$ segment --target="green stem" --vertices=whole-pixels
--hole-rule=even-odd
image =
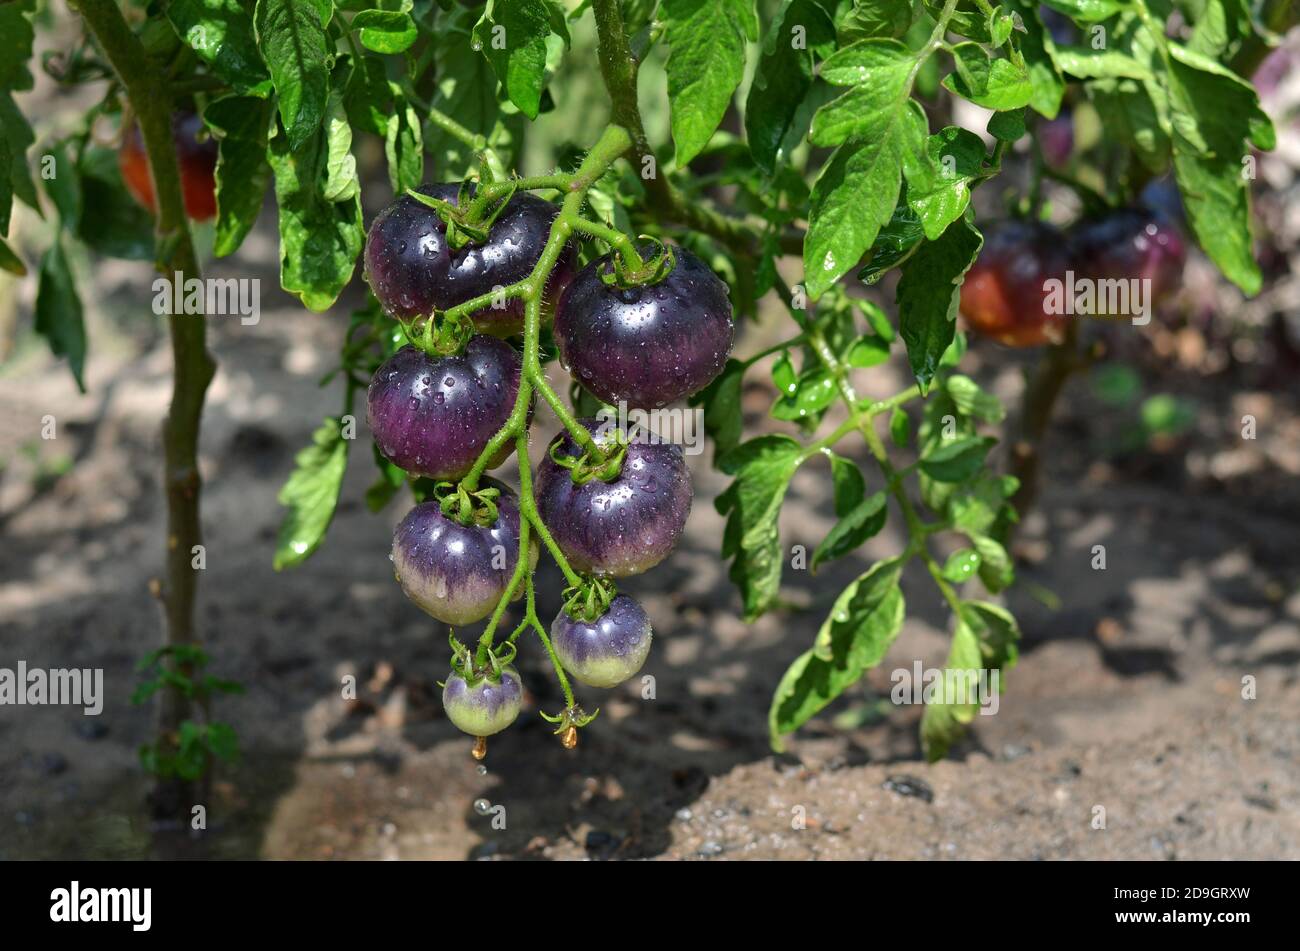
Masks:
[[[520,502],[521,512],[532,524],[541,540],[556,562],[570,585],[575,586],[581,585],[582,579],[569,565],[566,558],[538,513],[533,492],[528,453],[528,439],[526,433],[517,436],[517,450],[520,460]]]
[[[632,239],[621,231],[584,218],[576,218],[570,223],[575,230],[585,233],[606,243],[611,249],[619,254],[626,269],[631,272],[639,271],[645,266]]]
[[[958,610],[959,602],[951,586],[942,576],[940,568],[928,549],[927,540],[933,529],[922,521],[904,487],[900,474],[894,467],[874,424],[876,416],[920,394],[915,385],[890,399],[871,404],[864,410],[848,378],[847,370],[826,341],[819,327],[794,306],[789,288],[778,275],[775,286],[817,357],[834,380],[841,400],[848,412],[850,418],[825,440],[813,445],[816,451],[833,444],[843,435],[855,428],[861,433],[886,482],[886,486],[904,516],[909,538],[908,553],[920,558],[926,566],[939,588],[942,595],[954,611]]]
[[[173,382],[170,406],[162,428],[166,514],[165,577],[161,592],[166,622],[166,645],[174,647],[199,643],[193,620],[198,575],[192,566],[194,547],[202,544],[199,502],[201,485],[197,456],[201,417],[206,390],[215,372],[215,364],[205,345],[206,321],[201,315],[171,314],[168,319],[173,359]],[[188,279],[202,278],[184,208],[180,174],[172,133],[171,96],[165,76],[144,49],[113,0],[76,0],[76,5],[121,82],[141,129],[158,210],[155,228],[156,247],[166,254],[155,263],[169,277],[179,271]],[[180,724],[191,715],[192,702],[173,687],[162,694],[159,725],[160,749],[173,748]],[[160,780],[153,807],[161,814],[189,814],[184,782]]]
[[[530,538],[530,526],[528,520],[521,517],[520,521],[518,558],[516,566],[503,597],[499,600],[479,641],[480,653],[492,646],[495,631],[510,601],[525,577],[529,574],[530,564],[529,552]],[[521,462],[521,466],[527,466],[526,456]]]
[[[445,113],[431,106],[421,103],[428,119],[431,123],[469,148],[474,151],[483,151],[488,147],[486,137],[467,128]]]
[[[569,681],[543,625],[534,614],[530,620],[550,659],[564,695],[566,704],[566,710],[570,710],[577,704]]]
[[[806,337],[801,333],[795,337],[783,342],[771,345],[740,362],[747,368],[766,357],[778,352],[803,344]]]

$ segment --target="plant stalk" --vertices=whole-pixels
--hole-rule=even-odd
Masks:
[[[201,486],[197,455],[201,416],[207,388],[216,370],[205,343],[206,325],[203,315],[170,314],[168,320],[173,358],[173,384],[170,406],[162,427],[167,513],[164,578],[160,594],[165,616],[165,646],[198,645],[193,615],[199,578],[191,564],[202,541],[199,501]],[[180,172],[173,140],[170,94],[164,73],[148,56],[113,0],[74,0],[120,80],[142,132],[157,208],[155,232],[159,271],[170,276],[180,271],[186,280],[202,278],[184,209]],[[193,715],[191,700],[171,686],[160,694],[159,749],[174,748],[181,723]],[[179,779],[159,779],[151,799],[156,817],[174,819],[186,816],[193,802],[194,785]]]

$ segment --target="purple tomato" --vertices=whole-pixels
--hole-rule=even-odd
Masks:
[[[508,342],[480,334],[472,338],[459,356],[433,357],[411,346],[402,347],[377,370],[368,389],[368,420],[378,448],[387,459],[408,472],[437,480],[457,480],[466,474],[494,434],[508,421],[518,394],[522,367],[520,357]],[[500,465],[513,449],[508,443],[490,465]]]
[[[1149,280],[1149,302],[1154,306],[1181,287],[1186,254],[1185,241],[1179,228],[1163,216],[1144,208],[1125,208],[1111,213],[1101,219],[1077,226],[1075,242],[1089,275],[1096,280]]]
[[[1048,313],[1048,280],[1065,280],[1070,261],[1066,238],[1058,229],[1046,223],[1024,220],[1010,220],[990,225],[985,231],[985,243],[975,263],[967,274],[960,290],[960,310],[968,325],[977,332],[1010,347],[1029,347],[1060,339],[1068,317]]]
[[[570,470],[556,463],[549,452],[538,468],[536,496],[540,516],[571,564],[579,572],[619,578],[644,572],[664,559],[673,549],[685,526],[692,499],[691,484],[681,447],[665,443],[651,443],[638,434],[628,447],[619,475],[608,483],[596,477],[579,486],[573,481]],[[617,431],[593,420],[581,421],[603,448],[613,443]],[[565,431],[552,441],[552,449],[562,456],[579,457],[583,452]]]
[[[641,669],[649,653],[652,637],[652,628],[647,614],[637,601],[625,595],[616,595],[603,615],[591,622],[575,618],[562,608],[551,627],[552,644],[563,668],[581,682],[590,686],[604,688],[613,687],[629,679]]]
[[[559,207],[527,192],[513,195],[493,222],[485,242],[452,249],[446,239],[447,225],[435,210],[404,194],[377,217],[369,229],[364,256],[367,280],[386,312],[402,321],[446,309],[528,277],[539,260]],[[476,311],[471,317],[479,331],[504,336],[522,331],[523,301],[515,297],[500,308],[490,306]],[[546,284],[544,300],[552,305],[574,271],[575,250],[566,245]],[[426,184],[419,187],[419,192],[457,205],[459,184]]]
[[[454,673],[446,680],[443,692],[443,704],[448,717],[457,728],[469,735],[483,737],[498,733],[510,726],[519,715],[522,703],[522,685],[520,677],[513,667],[507,666],[502,669],[500,681],[494,684],[487,676],[471,685],[459,674]]]
[[[480,485],[498,488],[496,521],[489,526],[465,525],[443,513],[437,500],[422,502],[410,510],[394,531],[392,558],[395,574],[405,594],[419,607],[438,620],[451,625],[468,625],[489,616],[504,594],[518,563],[520,516],[517,497],[509,487],[486,478]],[[531,545],[530,562],[536,564],[537,550]],[[517,598],[523,588],[512,593]]]
[[[578,272],[560,298],[554,330],[561,361],[588,391],[612,406],[624,401],[632,408],[658,408],[705,388],[722,371],[733,342],[734,326],[727,286],[699,258],[682,248],[672,248],[676,261],[673,270],[656,283],[628,288],[607,284],[602,276],[612,269],[613,257],[600,258]],[[640,249],[648,255],[656,249],[646,242]]]

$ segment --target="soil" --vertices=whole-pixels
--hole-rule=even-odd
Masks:
[[[527,858],[1300,858],[1300,558],[1294,545],[1300,526],[1297,395],[1164,368],[1163,387],[1196,395],[1197,423],[1186,437],[1124,449],[1128,415],[1099,407],[1085,379],[1071,382],[1049,439],[1044,496],[1019,533],[1020,582],[1008,597],[1024,628],[1023,653],[994,716],[979,717],[951,760],[929,767],[919,756],[916,707],[889,703],[890,671],[944,659],[946,612],[926,576],[904,575],[909,620],[884,664],[775,754],[769,749],[765,711],[780,673],[809,643],[836,592],[874,559],[901,547],[895,526],[820,574],[786,571],[787,609],[746,625],[716,549],[722,523],[711,502],[726,483],[701,455],[691,458],[697,496],[686,539],[665,565],[624,585],[647,606],[657,635],[645,682],[579,694],[602,713],[570,753],[536,712],[557,709],[558,692],[535,644],[526,644],[519,667],[532,694],[517,726],[492,740],[484,771],[469,756],[470,743],[443,718],[435,682],[446,674],[446,633],[401,596],[386,555],[401,504],[373,516],[360,499],[373,474],[363,427],[327,543],[297,571],[270,569],[280,512],[273,497],[320,417],[336,411],[336,390],[316,387],[344,328],[346,308],[315,317],[267,289],[259,325],[215,321],[211,338],[221,369],[211,392],[202,440],[207,557],[198,616],[215,673],[244,683],[244,695],[219,700],[217,713],[240,733],[242,762],[221,769],[207,799],[207,830],[182,836],[146,822],[137,748],[151,737],[152,709],[130,705],[137,660],[160,642],[160,612],[148,589],[162,562],[157,430],[168,387],[169,356],[155,319],[141,305],[150,277],[144,265],[108,264],[97,272],[103,293],[92,304],[88,395],[78,396],[66,371],[37,348],[21,352],[0,379],[0,480],[2,666],[104,668],[106,702],[98,718],[67,707],[0,707],[0,857]],[[788,544],[815,545],[832,522],[825,470],[811,463],[797,474],[781,518]],[[978,345],[969,358],[973,373],[1005,398],[1020,389],[1019,365],[1003,351]],[[863,374],[863,390],[884,395],[903,383],[904,367]],[[758,382],[746,394],[748,432],[756,432],[771,394]],[[548,567],[539,581],[543,617],[556,611],[559,577]],[[240,277],[272,235],[258,231],[239,271],[219,261],[210,273]],[[1259,418],[1258,440],[1241,441],[1234,422],[1247,410]],[[749,330],[738,351],[762,347],[768,327]],[[55,415],[57,439],[39,439],[43,415]],[[358,699],[342,700],[342,679],[356,676]],[[539,411],[539,447],[556,422]]]

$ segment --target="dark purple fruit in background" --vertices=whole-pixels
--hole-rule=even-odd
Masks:
[[[1038,140],[1044,159],[1049,166],[1059,170],[1068,166],[1074,150],[1074,130],[1072,113],[1066,108],[1056,118],[1040,123],[1036,131]]]
[[[1145,208],[1127,208],[1110,213],[1104,218],[1076,226],[1074,241],[1089,276],[1098,280],[1150,280],[1150,303],[1157,304],[1181,287],[1186,256],[1186,246],[1181,230],[1164,216]]]
[[[502,671],[500,683],[493,683],[486,678],[470,686],[462,676],[454,673],[446,680],[443,692],[443,704],[448,717],[457,728],[472,736],[489,736],[502,731],[512,724],[519,714],[522,702],[522,682],[514,668],[507,666]]]
[[[368,419],[377,447],[388,460],[410,473],[438,480],[456,480],[466,474],[490,439],[507,422],[518,394],[522,360],[507,342],[481,334],[472,338],[461,355],[436,358],[408,345],[399,350],[376,371],[368,391]],[[490,466],[500,465],[513,448],[508,444]]]
[[[536,497],[540,516],[573,567],[579,572],[619,578],[644,572],[661,561],[672,551],[685,526],[693,495],[681,447],[664,443],[634,442],[628,446],[620,473],[611,483],[595,478],[580,486],[573,482],[570,471],[554,462],[549,452],[538,467]],[[565,431],[552,440],[560,454],[578,458],[583,452]],[[614,441],[615,429],[601,433],[602,423],[584,419],[582,423],[603,446]]]
[[[572,279],[557,308],[554,331],[561,361],[588,391],[612,406],[624,401],[632,408],[656,408],[692,394],[706,386],[721,372],[733,343],[734,328],[727,286],[696,255],[675,247],[676,268],[659,283],[626,289],[606,284],[600,274],[612,266],[612,257],[600,258],[584,268]],[[646,243],[639,250],[648,255],[655,249]]]
[[[492,526],[464,525],[442,513],[438,501],[428,501],[414,506],[398,525],[393,535],[392,557],[395,574],[405,594],[425,612],[449,625],[470,624],[489,616],[505,592],[518,562],[520,518],[517,498],[508,487],[487,478],[480,485],[499,488],[502,492],[495,500],[498,511],[496,522]],[[530,554],[530,563],[536,563],[536,548]]]
[[[487,242],[451,250],[446,240],[446,224],[435,210],[404,194],[374,219],[368,234],[365,251],[365,271],[368,282],[387,313],[403,321],[444,310],[527,277],[540,258],[559,206],[524,192],[514,194],[489,229]],[[506,301],[503,308],[486,307],[471,315],[477,330],[502,336],[522,331],[523,302],[517,298]],[[552,306],[574,271],[575,250],[567,245],[548,279],[544,298]],[[424,184],[417,191],[457,205],[458,184]]]
[[[551,627],[552,644],[563,668],[581,682],[590,686],[604,688],[613,687],[629,679],[641,669],[651,648],[652,630],[648,616],[638,602],[625,595],[618,595],[612,601],[606,613],[590,623],[573,617],[562,608]]]
[[[971,329],[1010,347],[1033,347],[1063,337],[1067,316],[1048,314],[1046,281],[1054,279],[1064,281],[1070,265],[1070,254],[1065,236],[1056,228],[1043,222],[1014,219],[990,225],[985,231],[985,243],[975,263],[968,272],[960,290],[960,311]]]

